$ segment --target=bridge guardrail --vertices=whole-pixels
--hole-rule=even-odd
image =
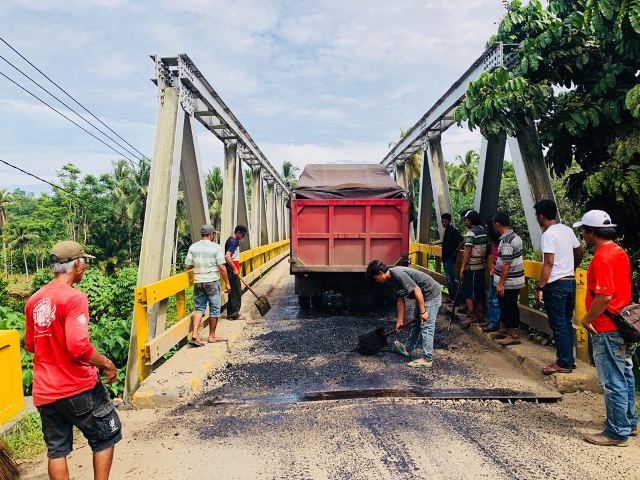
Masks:
[[[20,337],[17,330],[13,329],[11,330],[0,330],[0,365],[2,365],[2,375],[0,375],[0,425],[14,419],[24,407],[24,400],[22,379]]]
[[[553,335],[545,313],[529,306],[529,279],[538,279],[542,268],[542,263],[525,259],[524,264],[525,276],[527,281],[520,293],[520,305],[521,323],[532,327],[549,335]],[[586,313],[585,307],[587,275],[585,269],[576,269],[576,305],[574,315],[574,328],[576,344],[576,358],[589,363],[589,337],[587,331],[582,326],[580,322]],[[442,285],[447,286],[446,278],[442,268],[442,250],[440,245],[412,242],[410,246],[410,252],[409,257],[412,264],[427,272]],[[456,277],[459,281],[459,264],[462,255],[458,255],[458,262],[455,269]],[[429,261],[432,257],[435,261],[435,270],[429,269]],[[490,269],[487,269],[487,277]]]
[[[192,312],[187,315],[186,306],[186,290],[194,285],[194,276],[192,271],[187,271],[150,284],[136,287],[134,291],[134,320],[138,339],[147,339],[149,334],[148,321],[148,307],[171,297],[176,297],[176,322],[163,332],[137,347],[138,363],[138,375],[141,382],[147,377],[155,363],[159,360],[172,348],[184,339],[190,333]],[[252,283],[265,273],[289,252],[289,240],[284,240],[245,251],[240,254],[240,273],[248,283]],[[222,306],[227,303],[227,293],[222,293]]]

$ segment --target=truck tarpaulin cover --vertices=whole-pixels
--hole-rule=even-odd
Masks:
[[[380,164],[309,164],[304,169],[296,186],[293,190],[296,199],[390,199],[406,197],[407,192],[392,179],[384,165]]]

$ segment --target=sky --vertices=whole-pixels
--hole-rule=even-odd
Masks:
[[[152,156],[158,101],[150,53],[165,56],[187,53],[278,170],[286,159],[301,167],[308,163],[347,162],[364,163],[379,162],[389,150],[389,143],[399,137],[400,128],[410,128],[483,51],[486,40],[494,31],[505,8],[500,0],[289,1],[279,0],[155,0],[1,0],[0,10],[3,26],[0,35],[145,155]],[[86,173],[105,173],[119,156],[0,76],[0,158],[53,181],[57,170],[69,161]],[[480,133],[455,127],[443,134],[443,154],[450,161],[470,148],[480,150]],[[223,144],[203,128],[197,132],[204,170],[222,164]],[[18,174],[0,163],[0,188],[42,189],[37,180]],[[0,71],[55,105],[54,101],[0,59]],[[0,42],[0,55],[42,83],[43,79]]]

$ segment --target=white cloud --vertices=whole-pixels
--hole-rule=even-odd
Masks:
[[[121,7],[127,4],[127,0],[66,0],[62,1],[58,0],[8,0],[12,3],[19,7],[37,11],[89,9],[99,7],[110,9]]]
[[[136,71],[136,67],[132,60],[128,58],[122,53],[116,52],[111,53],[94,57],[94,61],[92,69],[96,74],[102,78],[110,80],[119,79],[126,80]]]

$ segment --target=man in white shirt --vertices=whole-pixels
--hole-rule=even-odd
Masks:
[[[575,270],[582,260],[584,251],[573,230],[557,221],[558,212],[557,205],[551,200],[541,200],[534,205],[537,221],[544,231],[541,242],[542,252],[544,256],[542,269],[535,295],[536,302],[544,306],[550,326],[554,333],[557,355],[557,361],[541,369],[544,375],[551,375],[557,373],[570,373],[575,369],[574,346],[574,333],[572,321],[575,308],[575,295],[576,291]]]

